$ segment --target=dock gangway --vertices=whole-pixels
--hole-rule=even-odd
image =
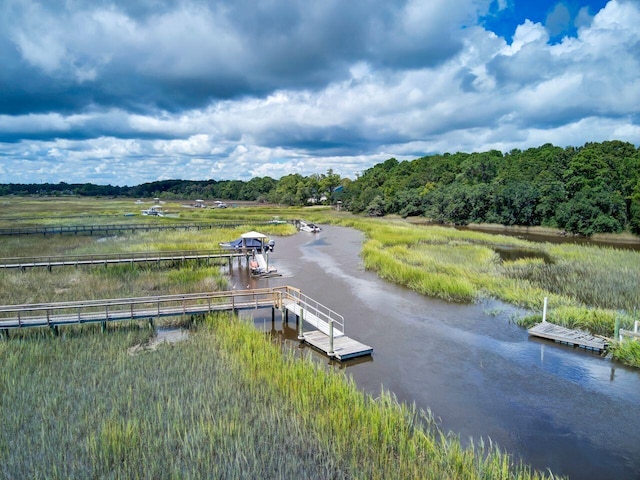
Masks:
[[[131,252],[102,254],[34,256],[26,257],[10,257],[0,258],[0,269],[22,269],[44,267],[50,270],[54,267],[67,266],[104,265],[130,263],[128,264],[141,263],[164,262],[168,261],[181,262],[191,260],[229,259],[245,257],[251,252],[243,250],[226,250],[219,248],[217,249],[197,250],[161,251]]]
[[[60,326],[90,323],[101,323],[104,328],[111,322],[130,320],[154,320],[169,317],[200,315],[218,311],[234,311],[267,308],[280,309],[287,318],[289,313],[293,313],[299,321],[299,339],[306,342],[330,356],[340,360],[370,354],[373,349],[344,335],[344,318],[340,315],[305,295],[296,287],[284,286],[269,288],[141,297],[11,305],[0,306],[0,329],[7,337],[12,329],[48,327],[57,332]],[[305,333],[304,322],[315,329]]]

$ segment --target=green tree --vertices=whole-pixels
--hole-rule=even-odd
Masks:
[[[334,173],[332,168],[327,171],[326,176],[323,176],[320,182],[320,187],[327,197],[330,203],[334,203],[335,200],[334,195],[335,190],[341,185],[341,180],[340,175]]]

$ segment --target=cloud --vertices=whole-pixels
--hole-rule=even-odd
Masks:
[[[572,24],[571,14],[567,5],[559,2],[547,16],[545,25],[552,37],[559,35],[567,30]]]
[[[552,10],[544,26],[524,19],[508,40],[479,25],[479,16],[487,12],[492,2],[481,0],[430,1],[336,0],[307,4],[278,0],[268,2],[224,1],[205,3],[188,0],[142,1],[64,1],[5,0],[0,9],[0,148],[3,181],[87,181],[127,185],[168,178],[201,179],[249,179],[254,176],[319,173],[330,169],[348,177],[392,156],[403,159],[444,151],[526,148],[549,142],[566,145],[617,138],[639,144],[638,109],[640,102],[640,7],[636,1],[610,1],[599,13],[581,9],[573,21],[579,26],[576,36],[550,42],[551,23],[567,24],[561,5]]]

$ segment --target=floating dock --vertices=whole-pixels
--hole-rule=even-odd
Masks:
[[[583,331],[570,329],[544,321],[527,330],[531,336],[551,340],[573,346],[603,352],[608,348],[608,342],[605,338],[593,335]]]
[[[332,358],[342,361],[372,354],[373,348],[344,335],[344,318],[330,309],[298,292],[298,293],[287,298],[283,298],[282,307],[288,312],[295,314],[298,319],[298,339],[308,344]],[[308,332],[304,331],[303,322],[316,329]]]
[[[373,348],[343,335],[334,339],[333,344],[333,357],[341,361],[359,357],[369,355],[373,352]],[[319,331],[314,331],[303,334],[304,342],[321,351],[328,355],[331,348],[330,341],[330,337]]]

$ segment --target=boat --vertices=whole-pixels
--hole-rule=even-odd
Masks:
[[[219,243],[220,247],[231,250],[238,250],[246,253],[248,258],[251,254],[251,260],[247,258],[250,271],[252,276],[266,277],[273,276],[279,276],[275,267],[269,265],[268,258],[268,254],[274,250],[275,244],[274,240],[267,241],[267,236],[258,232],[252,231],[241,235],[241,237],[232,241]]]
[[[151,216],[164,216],[164,213],[161,205],[154,205],[147,209],[143,210],[142,211],[142,215]]]
[[[299,225],[299,230],[301,231],[313,233],[317,233],[321,231],[321,228],[317,225],[313,223],[308,223],[300,220]]]
[[[252,231],[241,235],[241,237],[235,240],[228,242],[223,242],[219,243],[219,246],[225,249],[232,250],[241,250],[254,251],[258,253],[265,253],[273,251],[275,246],[275,241],[271,240],[267,241],[267,236],[258,232]]]

